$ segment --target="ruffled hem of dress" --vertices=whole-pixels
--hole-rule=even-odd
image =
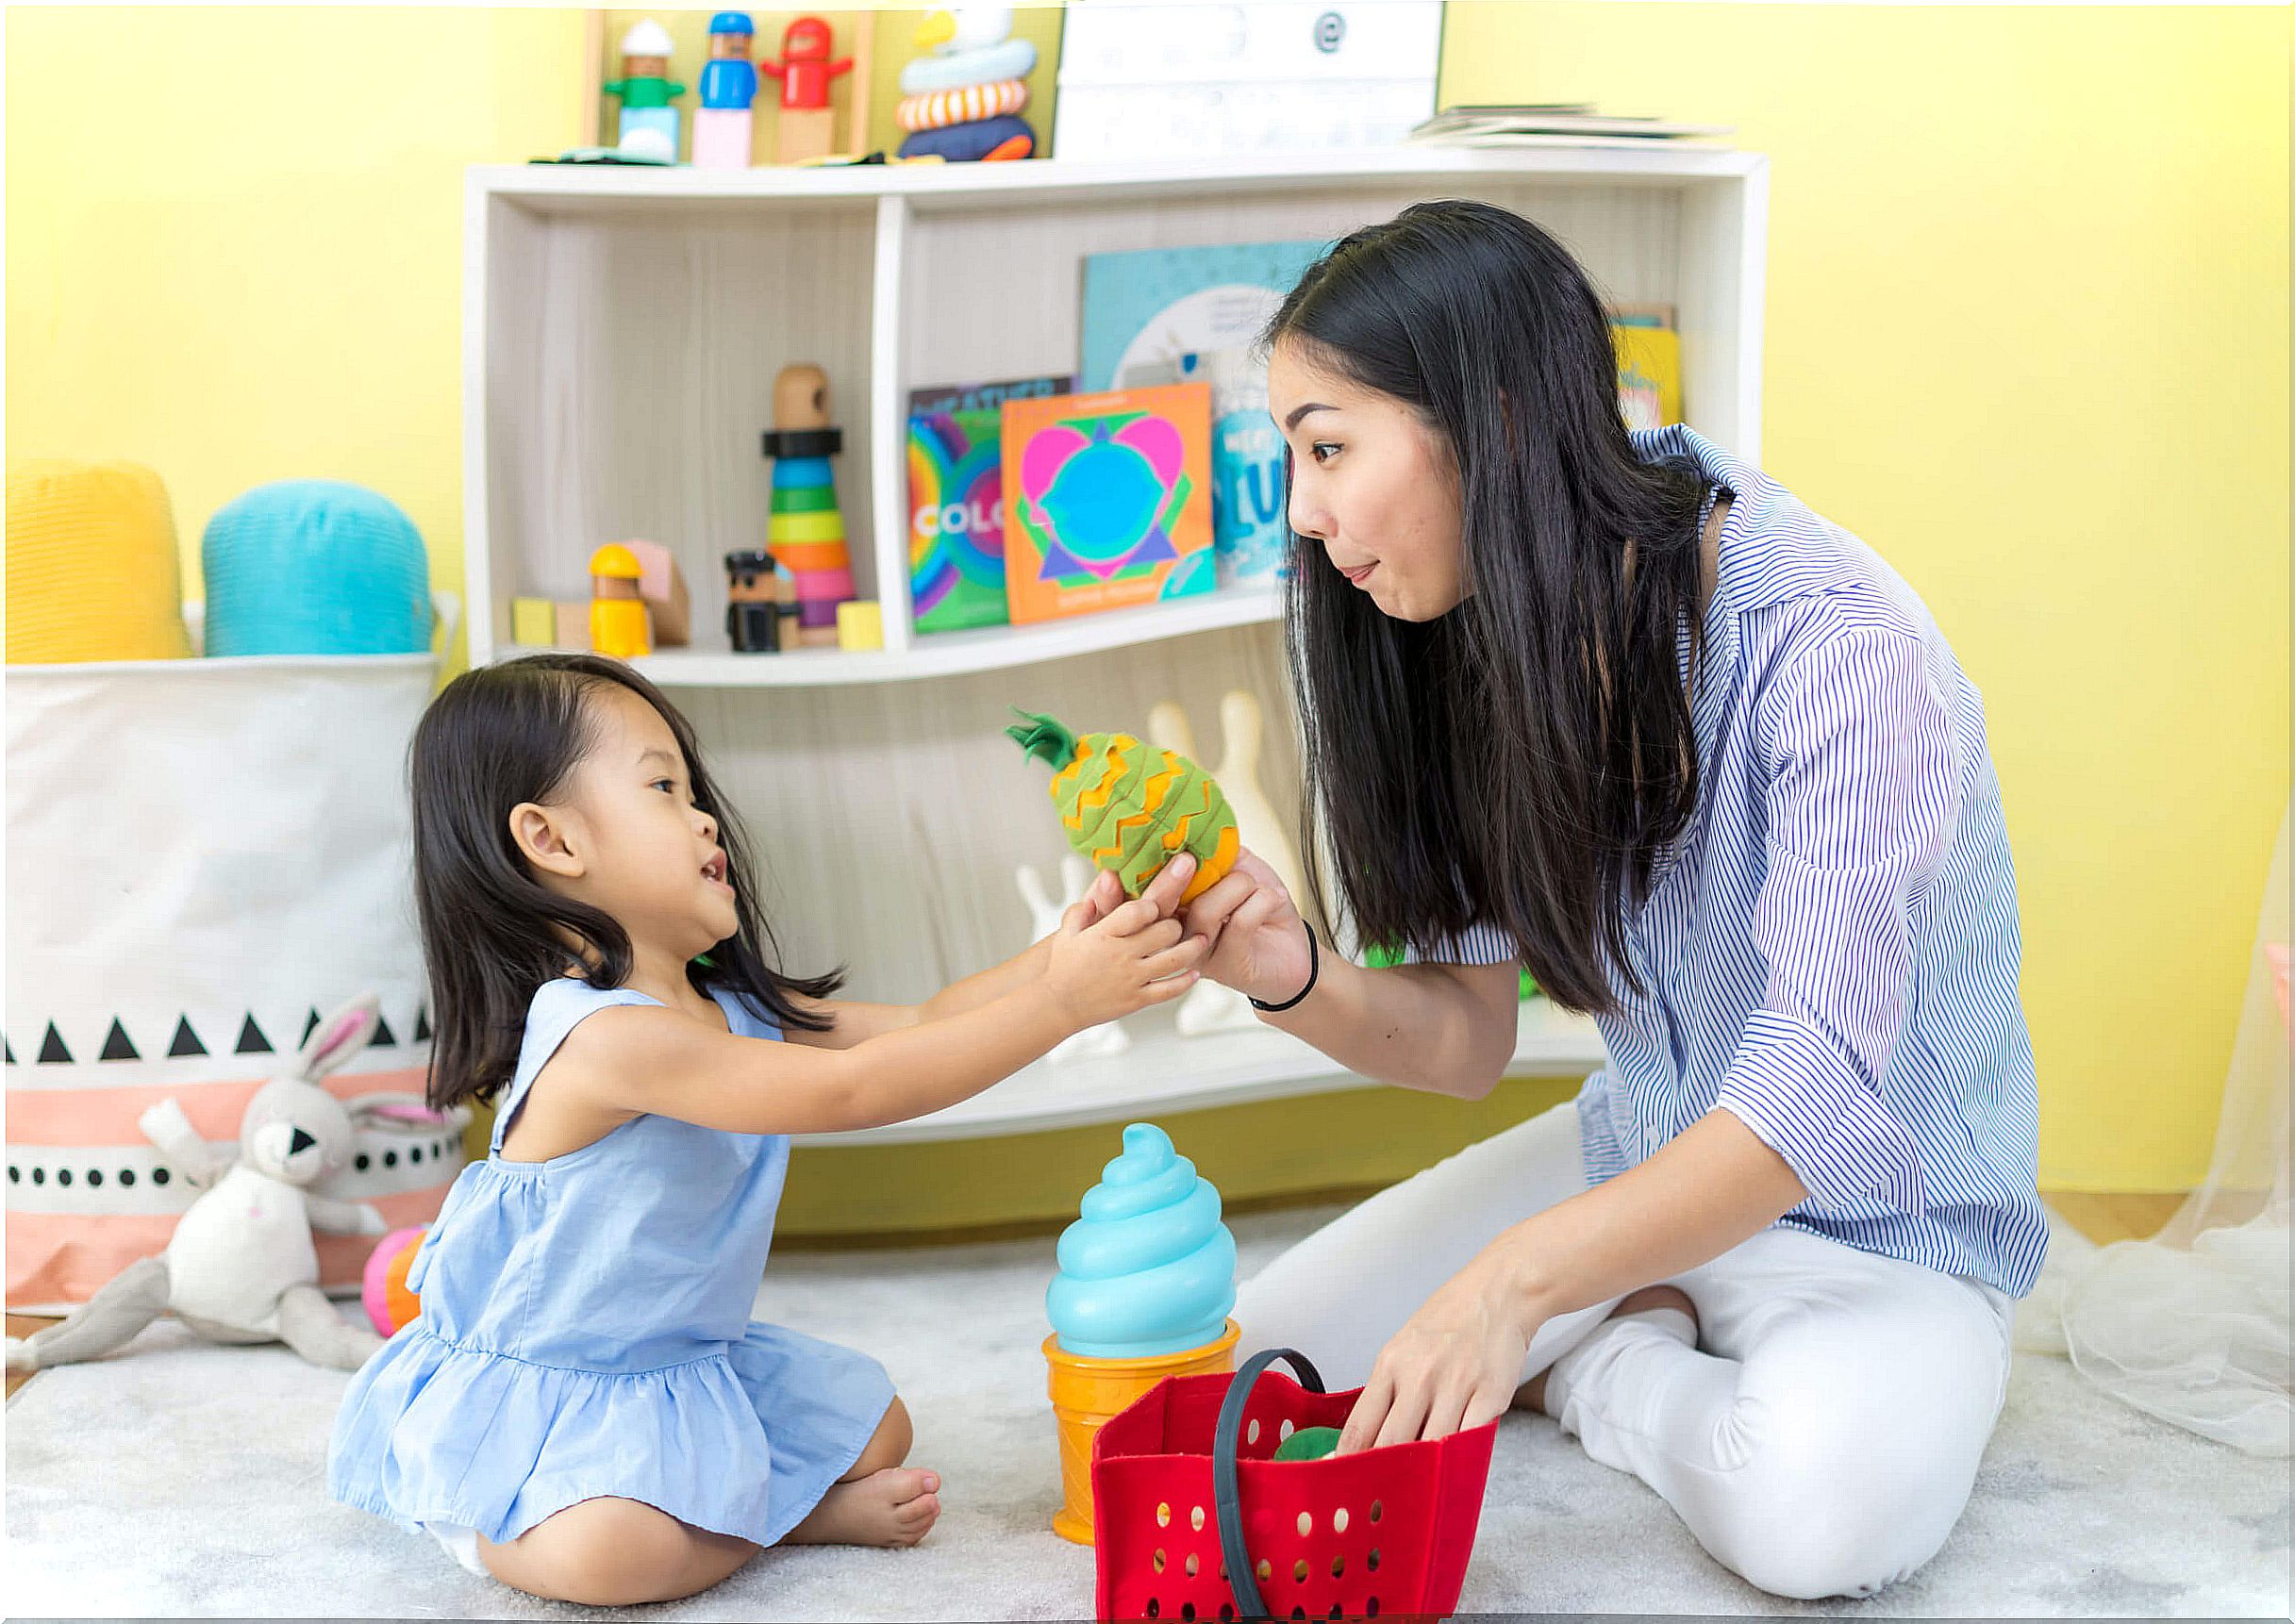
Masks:
[[[557,1511],[586,1499],[610,1496],[647,1502],[698,1528],[772,1544],[788,1531],[773,1527],[771,1485],[774,1460],[766,1430],[727,1356],[721,1353],[649,1371],[607,1373],[531,1363],[493,1351],[465,1348],[415,1328],[386,1345],[359,1373],[338,1418],[329,1454],[330,1490],[336,1498],[415,1530],[424,1521],[450,1521],[474,1528],[493,1543],[507,1543]],[[634,1435],[653,1440],[641,1450],[616,1442]],[[401,1449],[406,1437],[425,1440],[424,1448]]]

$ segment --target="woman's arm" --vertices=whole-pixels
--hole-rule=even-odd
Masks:
[[[1437,1291],[1386,1346],[1341,1435],[1340,1452],[1421,1437],[1437,1438],[1503,1415],[1514,1395],[1530,1338],[1545,1321],[1696,1268],[1760,1233],[1804,1200],[1806,1192],[1788,1163],[1730,1112],[1716,1108],[1635,1168],[1508,1228]]]
[[[1366,970],[1319,944],[1314,988],[1300,1003],[1281,1013],[1261,1013],[1263,1022],[1299,1036],[1357,1074],[1395,1085],[1480,1100],[1501,1080],[1513,1054],[1518,1034],[1519,969],[1513,965],[1413,965]],[[1305,925],[1279,877],[1256,855],[1245,851],[1230,872],[1185,910],[1187,930],[1212,942],[1204,973],[1264,1003],[1283,1003],[1306,984],[1311,964]]]
[[[790,1041],[816,1048],[843,1050],[886,1034],[947,1018],[987,1005],[1043,976],[1055,937],[1048,936],[1007,960],[954,983],[923,1003],[914,1005],[792,998],[800,1006],[833,1021],[826,1032],[790,1031],[786,1036]],[[1123,899],[1117,876],[1103,870],[1079,903],[1087,908],[1085,923],[1089,927]]]

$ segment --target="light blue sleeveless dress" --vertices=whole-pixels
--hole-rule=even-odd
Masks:
[[[327,1462],[331,1495],[417,1532],[475,1531],[502,1544],[577,1500],[608,1496],[641,1500],[698,1528],[773,1545],[788,1533],[857,1461],[895,1395],[887,1372],[873,1357],[748,1317],[763,1272],[790,1152],[786,1135],[726,1133],[649,1114],[627,1121],[591,1144],[541,1163],[501,1160],[502,1143],[538,1073],[582,1018],[609,1005],[657,1003],[646,994],[558,978],[534,994],[515,1075],[500,1104],[490,1157],[462,1170],[408,1275],[423,1312],[356,1372],[335,1423]],[[777,1041],[781,1034],[744,999],[719,989],[712,993],[735,1035]]]

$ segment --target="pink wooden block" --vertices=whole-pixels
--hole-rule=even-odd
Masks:
[[[751,166],[753,114],[748,108],[699,108],[693,113],[691,163],[694,168],[720,169],[744,169]]]

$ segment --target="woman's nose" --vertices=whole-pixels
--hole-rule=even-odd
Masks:
[[[1289,522],[1294,534],[1317,541],[1327,541],[1330,534],[1328,517],[1320,505],[1304,495],[1298,488],[1294,488],[1289,509]]]

